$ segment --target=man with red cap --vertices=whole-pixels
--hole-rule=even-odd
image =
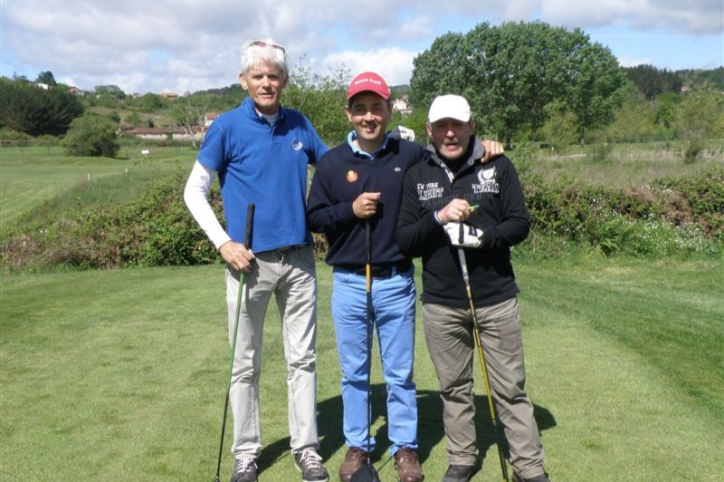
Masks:
[[[372,315],[377,333],[383,374],[387,389],[387,415],[390,450],[401,482],[419,482],[424,476],[418,458],[416,385],[413,380],[416,294],[413,265],[410,258],[401,253],[395,239],[395,232],[401,199],[403,177],[410,167],[427,159],[429,154],[421,145],[386,134],[392,113],[390,88],[382,77],[373,72],[364,72],[355,77],[349,85],[345,110],[353,128],[345,142],[328,151],[319,162],[310,190],[307,212],[311,231],[325,234],[329,245],[326,262],[333,266],[333,285],[331,305],[340,365],[342,371],[343,429],[348,450],[339,470],[340,479],[345,482],[368,460],[376,442],[368,433],[368,387],[369,365],[367,325],[366,229],[368,223],[371,234]],[[499,143],[487,144],[499,151]]]

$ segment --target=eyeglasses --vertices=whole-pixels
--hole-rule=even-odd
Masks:
[[[255,46],[264,47],[271,47],[277,49],[281,51],[285,54],[285,50],[282,46],[275,44],[270,44],[263,41],[253,41],[251,45]]]

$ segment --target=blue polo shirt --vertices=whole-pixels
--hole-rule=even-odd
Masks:
[[[257,113],[251,98],[246,98],[239,107],[223,114],[210,126],[200,150],[197,159],[201,164],[218,172],[225,215],[227,233],[236,242],[244,242],[247,207],[251,203],[255,204],[252,248],[256,253],[292,245],[313,243],[306,223],[305,206],[308,165],[316,163],[328,149],[307,118],[295,110],[280,107],[278,120],[273,126]]]

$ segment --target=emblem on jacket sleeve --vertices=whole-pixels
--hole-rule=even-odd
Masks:
[[[353,183],[357,181],[358,177],[358,175],[355,171],[351,170],[349,170],[346,175],[346,178],[349,183]]]
[[[293,150],[297,151],[302,149],[303,147],[303,146],[302,142],[298,139],[295,138],[292,142],[292,146]]]

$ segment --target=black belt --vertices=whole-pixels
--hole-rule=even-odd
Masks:
[[[388,278],[402,272],[408,271],[412,266],[412,262],[409,260],[405,260],[400,262],[372,265],[371,270],[371,276],[374,278]],[[348,271],[350,271],[357,275],[366,276],[366,267],[353,266],[353,267],[341,265],[339,267]]]
[[[303,248],[307,245],[303,244],[299,244],[297,245],[293,245],[285,246],[280,248],[276,248],[275,251],[279,252],[283,252],[287,251],[292,250]]]

